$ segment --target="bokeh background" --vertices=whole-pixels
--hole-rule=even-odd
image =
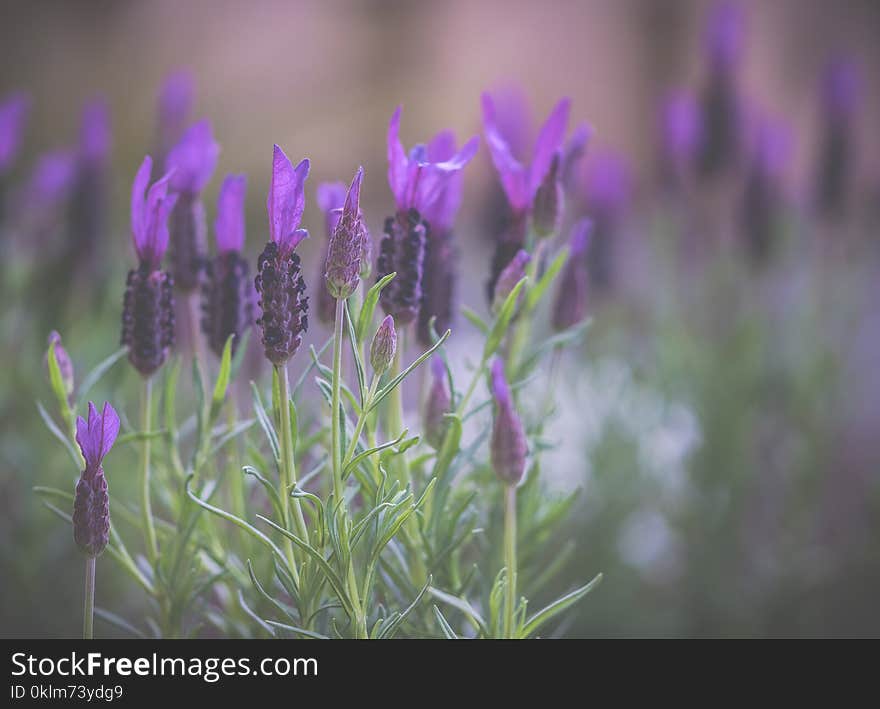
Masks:
[[[80,562],[66,529],[31,494],[33,484],[70,485],[77,472],[41,422],[34,401],[51,397],[41,366],[48,331],[59,330],[79,372],[85,371],[116,349],[120,300],[129,263],[128,190],[137,165],[157,144],[157,95],[166,75],[187,71],[196,90],[192,119],[210,117],[222,149],[218,170],[205,192],[210,215],[223,173],[248,173],[248,254],[255,257],[266,238],[265,200],[272,144],[313,162],[305,220],[314,237],[302,247],[306,274],[317,273],[324,224],[313,195],[319,181],[345,179],[364,164],[366,216],[376,234],[393,203],[385,180],[385,132],[392,109],[404,104],[403,141],[409,146],[448,126],[462,139],[481,132],[479,96],[483,90],[520,91],[530,105],[534,132],[559,96],[573,98],[573,124],[587,121],[594,130],[580,176],[570,188],[566,223],[598,208],[589,173],[615,155],[626,175],[613,226],[613,279],[590,292],[591,329],[582,348],[565,356],[559,371],[560,401],[545,436],[557,447],[544,466],[551,490],[582,488],[566,534],[577,544],[561,587],[603,570],[605,579],[562,630],[572,636],[750,636],[877,635],[880,626],[880,288],[880,153],[872,127],[880,125],[880,6],[869,0],[788,0],[740,2],[745,32],[735,80],[752,127],[769,115],[787,137],[779,168],[773,171],[769,256],[751,251],[749,181],[759,139],[743,138],[739,165],[720,176],[671,176],[663,158],[660,110],[670,90],[684,87],[700,96],[712,78],[704,32],[714,4],[698,0],[488,1],[148,2],[3,2],[0,26],[0,97],[23,90],[31,101],[23,148],[3,182],[6,194],[2,250],[0,493],[0,636],[75,635],[79,626]],[[70,190],[39,182],[39,156],[75,144],[83,104],[100,93],[110,108],[112,135],[103,236],[86,256],[70,241]],[[498,186],[488,153],[483,146],[466,173],[465,201],[457,225],[461,301],[485,313],[484,289],[497,225]],[[826,63],[844,54],[858,70],[858,99],[845,128],[850,146],[845,207],[820,211],[815,194],[831,112],[821,99]],[[136,614],[142,599],[105,564],[99,605]],[[449,348],[465,363],[475,342],[471,326],[460,317]],[[120,368],[102,386],[104,395],[133,387],[133,374]],[[315,325],[309,341],[322,342],[327,334]]]

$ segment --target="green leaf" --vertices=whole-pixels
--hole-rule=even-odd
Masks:
[[[408,367],[396,377],[383,387],[375,396],[368,410],[373,411],[379,404],[386,397],[414,370],[434,353],[445,341],[452,332],[448,328],[443,335],[436,341],[432,347],[427,350],[421,355]]]
[[[283,604],[270,595],[263,587],[257,578],[250,559],[247,559],[247,569],[252,583],[259,593],[284,615],[292,619],[294,617],[292,611]]]
[[[245,465],[242,469],[243,473],[252,477],[260,483],[266,491],[273,508],[274,512],[279,518],[283,518],[283,508],[282,501],[274,485],[258,472],[260,471],[249,465]]]
[[[437,605],[433,605],[433,611],[440,627],[441,631],[446,639],[456,640],[460,638],[458,636],[454,631],[440,610]]]
[[[392,638],[401,624],[403,623],[408,616],[418,605],[428,589],[432,581],[432,577],[429,575],[427,581],[411,604],[401,612],[396,614],[386,623],[381,628],[376,637],[380,639]]]
[[[251,384],[254,409],[257,419],[266,435],[274,456],[275,461],[280,460],[280,449],[278,436],[271,419],[263,404],[257,385],[252,380]]]
[[[276,621],[268,620],[267,623],[274,627],[298,634],[308,638],[322,640],[326,640],[330,639],[329,637],[318,633],[287,624],[281,623]]]
[[[71,456],[77,468],[81,467],[83,463],[81,456],[74,448],[69,438],[59,428],[48,412],[38,400],[36,403],[40,416],[48,429],[64,446]]]
[[[119,436],[116,441],[117,445],[140,442],[147,440],[152,440],[157,438],[161,438],[167,435],[168,431],[165,429],[159,429],[159,430],[147,432],[139,431],[126,433]]]
[[[485,336],[488,335],[490,329],[488,324],[474,311],[468,307],[463,305],[460,310],[463,316]]]
[[[563,247],[537,282],[534,287],[529,289],[525,299],[525,312],[529,313],[533,312],[547,290],[552,284],[559,272],[565,264],[568,257],[568,247]]]
[[[83,406],[90,391],[112,367],[114,364],[127,355],[128,347],[122,347],[101,362],[88,373],[83,379],[78,392],[77,404],[78,408]]]
[[[520,633],[521,637],[526,638],[538,630],[542,625],[561,613],[576,603],[585,596],[601,582],[603,575],[600,573],[592,580],[587,584],[558,599],[533,615],[525,624]]]
[[[359,454],[353,457],[351,461],[345,466],[342,473],[344,479],[346,478],[349,471],[370,456],[378,452],[399,444],[404,440],[409,430],[405,428],[398,438],[392,441],[381,444],[363,451]]]
[[[359,343],[356,338],[349,302],[345,301],[345,319],[347,327],[358,381],[360,401],[362,406],[366,403],[365,401],[367,393],[364,369]]]
[[[56,344],[54,341],[50,343],[47,354],[47,358],[51,388],[56,397],[62,419],[66,422],[70,422],[71,411],[67,393],[55,352]]]
[[[135,627],[119,616],[105,609],[95,606],[94,611],[95,616],[103,621],[136,637],[142,639],[146,639],[146,635]]]
[[[437,599],[455,608],[464,614],[465,618],[473,625],[475,629],[482,633],[485,637],[489,637],[489,630],[486,623],[476,610],[474,610],[467,600],[463,599],[442,591],[436,588],[432,587],[427,590]]]
[[[274,637],[276,634],[273,628],[265,621],[256,614],[246,603],[241,589],[239,589],[237,594],[240,606],[245,613],[247,615],[259,625],[265,632]]]
[[[218,375],[213,392],[210,411],[210,420],[214,421],[219,413],[227,394],[231,374],[232,344],[235,335],[231,334],[227,339],[225,343],[221,358],[220,367]]]
[[[443,480],[455,456],[459,452],[462,433],[462,422],[461,417],[455,414],[446,414],[447,428],[442,445],[438,453],[432,473],[438,480]]]
[[[372,323],[375,309],[381,292],[396,275],[396,273],[390,273],[381,279],[369,289],[365,297],[359,316],[356,330],[357,342],[362,343],[364,342]]]
[[[487,337],[484,347],[482,358],[482,362],[488,362],[497,350],[500,345],[509,326],[511,320],[515,312],[520,292],[524,287],[528,279],[525,275],[514,287],[508,295],[500,309],[497,316],[494,321]]]

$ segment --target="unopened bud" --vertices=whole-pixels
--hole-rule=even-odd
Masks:
[[[382,322],[372,340],[370,351],[370,359],[372,368],[377,375],[381,375],[390,365],[395,355],[397,343],[397,334],[394,325],[394,318],[388,314]]]
[[[74,371],[72,362],[62,343],[60,334],[56,331],[52,331],[48,338],[48,345],[50,350],[54,344],[54,353],[56,362],[58,366],[65,393],[70,400],[74,390]],[[51,377],[49,373],[49,360],[47,351],[44,361],[47,374]]]

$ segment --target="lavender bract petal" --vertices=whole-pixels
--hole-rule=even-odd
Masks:
[[[215,223],[215,232],[218,252],[222,253],[231,252],[239,252],[243,249],[245,240],[245,226],[244,209],[247,185],[247,179],[245,175],[228,175],[221,186],[217,204],[217,215]]]

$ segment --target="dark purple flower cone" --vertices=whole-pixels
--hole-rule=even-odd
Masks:
[[[426,241],[422,286],[423,298],[419,313],[417,334],[419,343],[428,348],[433,344],[430,323],[434,317],[434,330],[438,335],[443,333],[453,325],[456,282],[456,264],[457,256],[451,231],[439,233],[430,233]]]
[[[386,314],[392,316],[398,326],[403,326],[413,321],[418,315],[422,299],[422,280],[427,226],[415,209],[411,209],[406,213],[386,220],[383,239],[380,244],[379,254],[377,262],[377,281],[395,271],[397,275],[383,290],[380,297],[380,304]]]
[[[129,348],[129,359],[133,365],[143,376],[148,377],[162,366],[175,339],[173,281],[168,273],[158,270],[151,270],[143,263],[138,269],[129,271],[124,299],[121,343]]]
[[[197,194],[185,192],[180,194],[170,214],[169,227],[171,238],[171,251],[172,271],[176,287],[182,292],[189,293],[196,289],[200,282],[200,275],[205,265],[207,245],[204,207],[200,198]]]
[[[108,486],[102,466],[98,466],[95,470],[86,469],[77,483],[75,490],[73,521],[74,541],[87,556],[95,557],[101,554],[109,541],[110,519]]]
[[[218,357],[222,355],[224,346],[229,336],[234,335],[231,347],[234,354],[242,336],[250,325],[253,319],[250,295],[251,285],[248,273],[248,264],[237,251],[229,251],[218,255],[206,265],[202,294],[202,330],[211,349]]]
[[[508,227],[501,236],[493,253],[490,274],[486,287],[487,299],[491,306],[495,299],[495,289],[500,275],[511,262],[519,251],[524,248],[526,239],[526,225],[524,219],[516,219]]]
[[[262,340],[267,358],[275,365],[283,365],[296,353],[308,328],[308,297],[305,293],[305,283],[301,273],[301,261],[299,255],[291,249],[282,250],[276,242],[269,241],[258,259],[258,273],[255,280],[256,289],[260,297],[258,304],[261,310],[261,317],[256,321],[262,331]]]
[[[698,165],[701,175],[712,176],[735,167],[739,158],[740,107],[733,75],[726,73],[713,74],[702,98],[703,130],[699,154]]]

